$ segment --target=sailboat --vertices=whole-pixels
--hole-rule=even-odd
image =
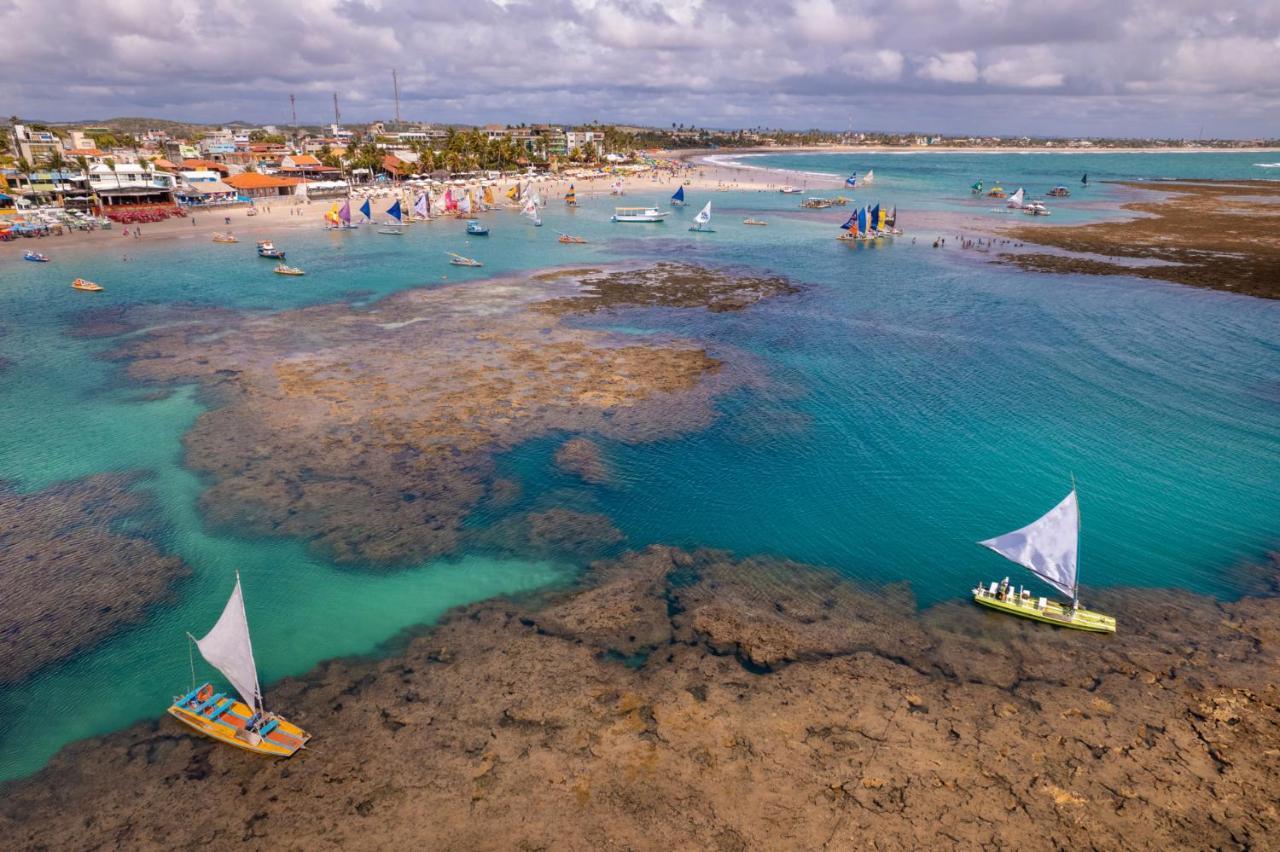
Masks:
[[[351,208],[349,200],[345,200],[338,212],[338,217],[340,224],[339,229],[354,229],[356,226],[351,223]]]
[[[565,204],[568,206],[577,206],[575,187],[572,183],[564,197]]]
[[[539,214],[536,193],[527,196],[521,212],[525,216],[529,218],[531,224],[539,228],[543,224]]]
[[[685,206],[685,195],[683,185],[681,185],[671,197],[670,202],[672,206]]]
[[[414,204],[414,210],[415,216],[423,220],[430,219],[430,202],[429,195],[424,192],[419,195]]]
[[[971,193],[974,195],[981,195],[984,188],[983,181],[979,180],[971,185]]]
[[[366,199],[363,205],[359,208],[359,212],[365,217],[365,222],[368,223],[372,222],[371,199]]]
[[[1080,607],[1078,589],[1078,564],[1079,513],[1077,493],[1074,486],[1068,496],[1042,517],[1025,527],[979,543],[1027,569],[1050,586],[1073,599],[1070,604],[1049,601],[1044,597],[1033,597],[1030,590],[1020,588],[1015,593],[1007,577],[984,588],[981,584],[972,591],[975,602],[987,607],[1034,620],[1092,632],[1115,633],[1116,618]]]
[[[845,181],[845,186],[849,188],[856,188],[858,184],[857,179],[857,173],[855,170]]]
[[[1020,187],[1013,195],[1009,197],[1007,204],[1007,208],[1016,209],[1020,209],[1023,205],[1025,194],[1023,187]]]
[[[235,587],[220,617],[211,630],[201,639],[192,638],[204,658],[230,681],[241,700],[216,691],[209,681],[185,694],[175,698],[167,713],[195,730],[219,741],[260,754],[289,757],[305,746],[310,738],[309,734],[281,717],[264,709],[244,605],[240,580],[238,572]]]
[[[390,221],[386,222],[384,226],[378,229],[377,233],[381,234],[396,235],[402,235],[402,214],[400,201],[397,199],[390,208],[386,211],[387,215],[394,219],[394,224]]]
[[[863,176],[862,182],[864,185],[873,183],[875,179],[873,170],[869,169],[864,177]]]
[[[711,218],[711,202],[707,202],[700,212],[695,216],[694,220],[695,224],[689,228],[689,231],[696,232],[712,233],[715,231],[708,226]]]
[[[1088,177],[1087,173],[1084,173],[1082,177],[1081,184],[1083,185],[1087,185],[1088,183]]]
[[[335,230],[341,227],[341,221],[339,217],[339,206],[335,201],[329,210],[324,214],[325,226],[326,230]],[[261,250],[261,243],[259,247]]]

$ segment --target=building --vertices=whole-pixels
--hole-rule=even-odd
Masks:
[[[290,154],[283,157],[280,162],[279,173],[285,175],[325,181],[337,179],[341,177],[341,169],[336,167],[324,165],[317,157],[309,154]]]
[[[62,157],[63,147],[61,141],[53,132],[46,130],[33,130],[26,125],[14,124],[10,129],[11,149],[15,155],[32,165],[48,162],[55,153]]]
[[[266,175],[254,172],[245,172],[225,178],[223,182],[237,191],[240,195],[252,198],[272,198],[299,194],[299,187],[307,182],[301,178],[279,175]]]
[[[584,130],[586,131],[565,131],[565,145],[568,152],[572,153],[575,149],[584,153],[592,151],[598,156],[604,156],[604,134],[600,131]]]
[[[149,170],[138,164],[119,164],[114,167],[101,163],[91,167],[88,174],[88,188],[99,200],[103,208],[108,211],[112,208],[128,206],[173,205],[177,182],[174,175],[164,172]]]

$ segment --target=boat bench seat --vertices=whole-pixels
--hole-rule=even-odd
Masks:
[[[176,707],[184,707],[191,701],[196,698],[199,692],[203,687],[203,685],[196,688],[181,698],[174,702]]]
[[[215,720],[219,718],[234,706],[234,700],[231,698],[226,698],[216,706],[208,715],[208,718]]]
[[[259,735],[264,738],[279,726],[279,720],[273,719],[264,726],[258,731]]]
[[[225,693],[217,693],[193,710],[197,715],[203,713],[206,709],[225,697]]]

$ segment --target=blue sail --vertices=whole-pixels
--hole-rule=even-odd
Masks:
[[[671,198],[672,201],[679,202],[683,203],[685,199],[683,186],[679,186],[678,188]]]
[[[369,199],[366,199],[363,205],[359,208],[359,212],[368,220],[372,221],[371,207],[371,203]]]
[[[880,205],[878,204],[870,210],[869,215],[871,229],[878,230],[878,224],[880,209]]]
[[[857,214],[858,218],[858,231],[861,233],[865,233],[867,229],[867,208],[864,207],[859,210]]]
[[[840,227],[845,230],[851,230],[854,226],[856,222],[857,214],[852,212],[850,216]]]
[[[385,212],[390,216],[399,222],[402,220],[402,215],[400,201],[398,200]]]
[[[845,180],[845,186],[852,188],[856,188],[857,184],[857,175],[856,170],[853,174]]]

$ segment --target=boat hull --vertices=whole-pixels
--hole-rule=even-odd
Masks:
[[[1022,602],[1015,597],[1004,601],[982,589],[974,589],[973,596],[975,603],[985,607],[1032,620],[1067,628],[1090,632],[1114,634],[1116,630],[1116,622],[1114,617],[1086,609],[1073,610],[1070,606],[1065,606],[1055,601],[1046,601],[1044,609],[1037,608],[1035,599]]]
[[[243,702],[235,701],[216,718],[212,719],[185,706],[171,705],[167,712],[176,719],[196,731],[215,740],[255,753],[275,757],[289,757],[305,746],[310,737],[306,732],[282,718],[266,737],[262,737],[255,743],[246,738],[243,725],[253,712]]]

